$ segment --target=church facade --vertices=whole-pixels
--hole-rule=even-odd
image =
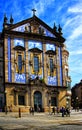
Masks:
[[[68,61],[69,53],[66,49],[65,45],[64,44],[65,40],[62,35],[62,30],[59,24],[58,30],[54,24],[53,30],[51,27],[50,27],[40,19],[39,19],[34,13],[32,17],[22,21],[15,24],[13,24],[13,19],[11,15],[10,22],[9,24],[7,21],[7,17],[5,16],[4,15],[3,33],[2,31],[3,43],[3,61],[4,67],[3,65],[4,75],[4,80],[5,104],[9,110],[11,106],[12,107],[12,111],[18,111],[20,107],[22,112],[23,111],[29,111],[29,107],[33,107],[35,111],[39,111],[38,110],[39,107],[40,111],[48,112],[53,106],[58,107],[66,106],[69,104],[67,97],[72,95],[68,92],[70,92],[69,85],[71,81],[70,77],[68,74],[69,70]]]

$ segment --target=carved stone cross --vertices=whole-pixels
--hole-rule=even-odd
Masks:
[[[36,10],[34,9],[32,9],[33,13],[33,17],[35,14]]]

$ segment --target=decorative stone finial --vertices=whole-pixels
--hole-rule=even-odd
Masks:
[[[64,34],[62,32],[62,28],[60,27],[60,23],[59,26],[58,31],[60,35]]]
[[[53,29],[55,33],[57,30],[57,28],[54,22],[54,26]]]
[[[8,20],[5,13],[4,16],[4,23],[7,23],[7,19]]]
[[[12,17],[12,14],[10,18],[10,23],[13,24],[13,20],[14,21]]]

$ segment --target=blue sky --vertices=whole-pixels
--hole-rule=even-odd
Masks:
[[[51,27],[53,28],[54,22],[58,28],[59,23],[61,25],[63,33],[63,35],[66,39],[66,41],[65,43],[69,52],[69,75],[71,76],[72,80],[72,86],[79,82],[82,78],[82,0],[30,0],[0,0],[0,32],[1,32],[3,24],[3,19],[5,12],[9,20],[10,19],[11,13],[14,19],[14,23],[16,23],[23,20],[28,18],[32,16],[32,11],[30,10],[34,8],[38,11],[36,11],[36,16],[38,17],[46,23]]]

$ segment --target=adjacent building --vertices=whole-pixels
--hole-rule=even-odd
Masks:
[[[73,86],[71,90],[72,94],[71,98],[72,102],[71,100],[72,103],[72,107],[75,109],[80,108],[82,109],[82,79],[81,81]]]
[[[3,45],[2,44],[3,50],[3,63],[2,61],[3,67],[3,78],[4,84],[3,82],[4,94],[4,103],[7,107],[8,109],[12,108],[12,111],[18,111],[18,110],[20,106],[22,111],[29,111],[29,107],[34,107],[35,111],[38,111],[38,107],[41,111],[45,112],[50,110],[52,106],[59,107],[65,106],[70,106],[70,99],[71,95],[70,86],[71,79],[69,75],[69,70],[68,61],[69,53],[66,49],[65,43],[65,40],[62,35],[62,29],[59,24],[58,29],[55,25],[55,23],[53,28],[50,27],[44,22],[35,15],[35,11],[33,9],[33,15],[32,17],[22,21],[15,24],[13,24],[13,19],[11,15],[10,19],[10,23],[7,22],[8,20],[5,14],[4,19],[2,35]]]

